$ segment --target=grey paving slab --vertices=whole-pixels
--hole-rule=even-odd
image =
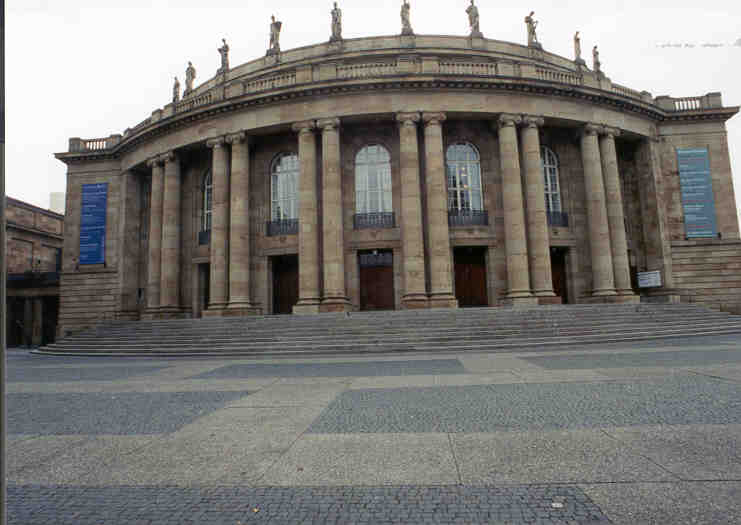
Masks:
[[[615,440],[609,439],[601,430],[585,430],[521,432],[503,432],[483,434],[451,434],[452,445],[464,485],[484,485],[539,483],[606,482],[631,481],[664,481],[678,479],[659,466],[647,461],[628,447]]]
[[[172,378],[165,378],[157,379],[148,378],[144,379],[133,379],[109,382],[93,382],[37,383],[10,383],[7,389],[9,393],[20,394],[50,394],[73,393],[77,394],[88,393],[129,393],[133,392],[168,393],[214,391],[256,391],[277,381],[276,378],[235,379],[227,380],[187,380]]]
[[[741,479],[741,425],[693,425],[691,426],[656,426],[604,429],[608,434],[626,445],[632,450],[652,460],[684,480],[718,480]]]
[[[72,435],[82,434],[95,435],[113,434],[118,435],[153,434],[173,432],[198,418],[222,407],[232,401],[246,396],[248,392],[208,392],[138,393],[33,394],[7,394],[8,417],[7,434]]]
[[[148,523],[169,524],[209,523],[218,525],[312,523],[361,524],[410,523],[523,524],[608,523],[607,518],[580,488],[571,486],[473,487],[447,486],[337,487],[256,487],[195,487],[185,488],[174,486],[150,487],[116,486],[103,488],[16,485],[9,487],[9,523],[28,525],[66,524],[93,525],[108,525]]]
[[[479,385],[522,383],[524,379],[512,372],[508,371],[477,374],[458,374],[446,375],[412,376],[368,377],[353,379],[348,389],[360,390],[365,389],[419,387],[452,386]]]
[[[310,432],[318,433],[481,432],[508,430],[562,429],[661,424],[741,424],[741,384],[700,376],[677,376],[640,381],[622,382],[527,384],[389,389],[352,390],[342,393],[310,428]]]
[[[329,377],[413,375],[422,374],[464,373],[465,369],[459,360],[453,359],[444,360],[437,359],[431,360],[344,362],[318,363],[262,364],[237,364],[225,366],[193,377],[198,379],[209,378],[290,377]]]
[[[580,485],[583,490],[602,510],[612,523],[620,525],[650,524],[673,525],[737,525],[739,520],[740,483],[736,482],[732,483],[698,483],[676,482],[674,483],[643,483]]]
[[[240,398],[227,403],[226,407],[269,407],[318,405],[325,406],[332,401],[347,388],[348,384],[344,382],[328,382],[287,384],[279,382],[267,386],[249,396]]]
[[[542,370],[521,369],[519,370],[512,370],[514,374],[521,378],[522,381],[528,383],[541,383],[574,382],[603,381],[611,379],[611,378],[594,370]]]
[[[50,383],[84,381],[109,381],[120,380],[157,372],[165,368],[160,366],[97,366],[91,367],[78,366],[74,367],[60,367],[8,368],[8,382],[31,382],[35,383],[50,382]]]
[[[458,484],[459,480],[448,437],[444,434],[366,434],[362,435],[348,434],[304,435],[290,449],[265,475],[259,482],[265,485],[288,486],[313,485],[374,485],[397,484]]]
[[[723,363],[741,363],[741,345],[737,348],[684,350],[638,353],[619,353],[599,354],[587,353],[579,355],[524,357],[528,362],[552,370],[568,370],[606,368],[616,368],[650,366],[673,367],[687,367]]]

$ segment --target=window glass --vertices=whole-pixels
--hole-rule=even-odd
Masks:
[[[543,168],[545,187],[545,196],[547,212],[561,212],[561,202],[559,176],[559,166],[558,159],[554,152],[543,145],[541,149],[541,160]]]
[[[298,219],[298,198],[299,164],[297,154],[287,153],[281,155],[274,160],[271,170],[271,216],[273,221],[294,219]]]
[[[202,223],[201,227],[202,231],[207,231],[211,230],[212,215],[213,183],[212,174],[209,170],[205,176],[203,182],[203,206]]]
[[[480,163],[480,158],[477,150],[473,145],[466,143],[457,143],[448,147],[446,154],[448,193],[448,209],[452,212],[483,211],[483,202]]]
[[[355,172],[356,214],[392,212],[392,189],[390,155],[384,146],[378,145],[370,145],[363,148],[356,156]]]

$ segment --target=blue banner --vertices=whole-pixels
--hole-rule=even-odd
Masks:
[[[706,148],[700,149],[677,149],[679,172],[686,233],[687,238],[717,237],[716,213],[709,160],[709,154]]]
[[[104,264],[105,259],[106,221],[108,182],[98,184],[82,184],[82,204],[80,230],[80,246],[79,265]]]

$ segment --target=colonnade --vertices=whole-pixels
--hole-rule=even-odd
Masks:
[[[394,115],[399,128],[402,265],[402,305],[406,308],[456,307],[448,217],[445,158],[442,127],[446,114],[407,112]],[[293,312],[347,311],[352,307],[348,298],[345,277],[340,141],[340,119],[333,118],[295,122],[300,167],[298,248],[299,260],[299,299]],[[549,234],[539,132],[545,120],[538,116],[503,114],[491,123],[499,138],[499,163],[502,181],[505,255],[507,272],[507,304],[520,305],[560,302],[553,291]],[[212,149],[213,198],[210,255],[210,300],[206,315],[242,314],[257,311],[250,293],[249,191],[250,183],[250,137],[242,132],[208,140],[206,145]],[[599,299],[622,295],[624,301],[632,298],[622,202],[615,143],[620,130],[588,123],[581,131],[581,150],[584,173],[593,279],[592,297]],[[148,309],[153,312],[174,313],[179,309],[181,252],[180,164],[176,153],[170,151],[149,161],[152,172],[149,235]],[[421,177],[425,177],[428,257],[426,266]],[[318,194],[317,134],[321,133],[323,186]],[[424,173],[420,172],[419,123],[424,127]],[[319,198],[322,202],[322,232],[319,231]]]

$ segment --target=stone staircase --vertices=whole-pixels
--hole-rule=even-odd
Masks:
[[[485,308],[450,310],[412,310],[389,312],[357,312],[349,314],[326,314],[307,316],[267,316],[139,322],[123,321],[107,322],[92,330],[75,334],[36,351],[41,354],[148,356],[191,355],[257,357],[329,356],[356,353],[502,351],[553,345],[618,342],[704,335],[741,334],[741,318],[695,305],[642,305],[600,305],[544,306],[529,309]]]

